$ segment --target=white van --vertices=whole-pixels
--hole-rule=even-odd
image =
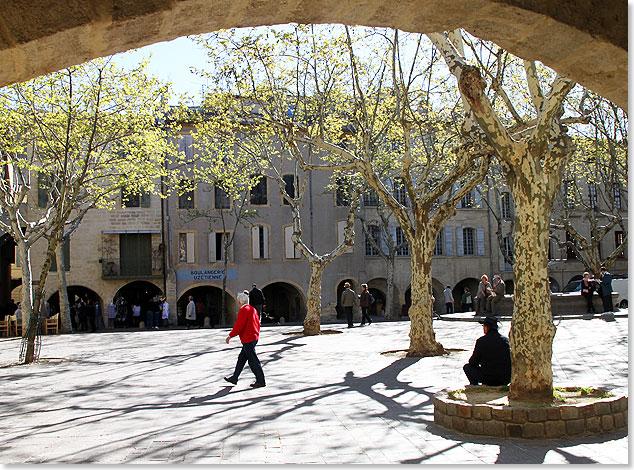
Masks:
[[[626,276],[625,278],[612,279],[612,286],[613,292],[617,292],[618,296],[617,301],[615,307],[619,308],[624,309],[628,308],[628,279]]]

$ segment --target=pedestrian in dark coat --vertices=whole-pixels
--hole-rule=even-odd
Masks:
[[[488,317],[480,322],[483,326],[484,336],[480,337],[476,342],[473,354],[463,369],[471,385],[476,385],[480,384],[493,386],[508,385],[511,379],[511,365],[510,350],[508,338],[500,334],[498,330],[497,321],[496,317]]]
[[[613,312],[614,310],[612,299],[612,275],[607,270],[606,266],[601,266],[600,289],[600,294],[602,299],[604,312]]]
[[[359,296],[359,303],[361,308],[362,314],[362,318],[360,326],[364,326],[367,319],[368,325],[372,323],[372,320],[369,314],[369,309],[371,305],[372,301],[372,297],[368,290],[368,286],[365,283],[361,285],[362,292]]]
[[[265,302],[265,298],[262,290],[258,288],[256,284],[252,284],[252,291],[248,292],[249,298],[249,304],[257,310],[260,320],[262,319],[263,306]]]
[[[594,280],[590,278],[589,272],[584,272],[582,281],[581,282],[581,295],[585,298],[587,305],[587,313],[597,313],[594,307],[593,302],[593,295],[596,288]]]

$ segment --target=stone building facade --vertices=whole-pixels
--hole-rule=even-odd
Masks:
[[[200,218],[192,220],[189,209],[221,211],[224,206],[223,194],[210,187],[200,187],[188,195],[173,194],[164,199],[154,195],[140,195],[120,204],[113,210],[92,209],[70,239],[67,280],[71,296],[87,295],[105,306],[118,295],[143,304],[154,295],[165,295],[171,307],[170,323],[179,324],[178,312],[183,312],[189,295],[202,302],[207,316],[216,311],[217,322],[227,324],[235,320],[236,294],[256,284],[266,296],[266,310],[275,320],[302,321],[306,311],[309,268],[308,261],[300,256],[290,240],[292,221],[289,206],[283,202],[276,180],[264,178],[251,193],[249,208],[258,212],[246,225],[238,224],[227,261],[226,301],[228,316],[220,319],[224,262],[222,225],[218,219]],[[474,294],[481,275],[500,274],[507,284],[507,294],[513,291],[513,267],[504,261],[496,233],[497,223],[492,211],[501,217],[506,249],[512,250],[511,221],[512,205],[504,194],[482,185],[462,200],[455,216],[448,221],[438,240],[432,265],[432,285],[437,311],[444,312],[442,290],[450,285],[456,301],[456,311],[461,311],[461,294],[466,286]],[[361,223],[356,220],[354,246],[325,269],[322,287],[322,320],[327,321],[341,317],[338,302],[345,281],[350,281],[358,293],[361,283],[367,283],[377,302],[371,313],[382,316],[387,288],[385,262],[365,239]],[[310,179],[303,201],[302,223],[304,240],[318,253],[330,252],[341,240],[348,207],[340,204],[335,191],[326,189],[331,182],[326,172],[312,172],[303,177]],[[540,248],[552,253],[551,285],[552,291],[560,291],[570,281],[579,278],[585,268],[565,251],[552,246]],[[404,248],[396,258],[394,272],[395,318],[400,315],[402,305],[409,302],[410,272],[408,251]],[[54,305],[57,298],[57,275],[52,271],[45,287],[47,299]],[[376,219],[375,203],[371,197],[365,197],[362,209],[369,220]],[[37,245],[33,252],[34,273],[40,268],[44,245]],[[612,268],[613,273],[627,274],[627,258],[625,253]],[[612,250],[618,234],[604,240],[604,252]],[[14,265],[12,276],[14,285],[18,283],[19,271]],[[14,300],[21,300],[20,287],[11,292]],[[191,136],[180,137],[186,145],[191,145]],[[623,199],[622,212],[627,213],[627,201]],[[392,226],[390,232],[398,237],[398,229]]]

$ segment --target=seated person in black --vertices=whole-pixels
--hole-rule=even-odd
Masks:
[[[476,385],[481,384],[494,386],[509,385],[511,377],[511,367],[510,350],[508,338],[502,335],[498,331],[498,326],[496,317],[488,317],[480,322],[483,326],[484,336],[480,337],[476,342],[473,354],[463,369],[471,385]]]

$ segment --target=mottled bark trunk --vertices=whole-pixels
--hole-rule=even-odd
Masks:
[[[386,320],[390,320],[393,318],[394,304],[394,257],[388,257],[386,264],[386,279],[387,287],[385,307],[384,317]]]
[[[70,307],[67,290],[67,285],[64,266],[66,262],[63,255],[63,243],[58,243],[55,251],[56,261],[58,269],[58,292],[60,308],[61,333],[72,333],[72,327]]]
[[[307,312],[304,321],[304,335],[318,335],[320,332],[321,308],[321,295],[323,274],[325,267],[322,263],[314,262],[310,262],[310,277],[308,291]]]
[[[412,246],[411,255],[411,305],[409,310],[410,322],[410,344],[407,356],[420,357],[442,355],[444,351],[443,345],[436,341],[433,326],[433,306],[431,298],[431,256],[426,256],[424,248]]]
[[[552,346],[556,328],[553,323],[552,318],[548,274],[548,246],[551,205],[546,197],[536,193],[534,184],[530,193],[518,194],[522,185],[517,185],[514,195],[516,204],[514,274],[515,287],[514,296],[514,308],[510,334],[510,339],[512,366],[512,377],[509,394],[509,398],[520,400],[547,402],[552,400],[553,390],[552,365]]]

